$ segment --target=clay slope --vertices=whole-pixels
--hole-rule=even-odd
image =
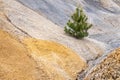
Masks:
[[[86,65],[85,61],[77,55],[71,50],[59,44],[54,42],[41,40],[31,39],[25,39],[24,43],[25,44],[21,43],[13,37],[7,33],[3,31],[0,30],[0,79],[3,80],[65,80],[72,79],[72,80],[76,79],[77,75],[77,73],[85,69]],[[27,45],[27,49],[26,47]]]

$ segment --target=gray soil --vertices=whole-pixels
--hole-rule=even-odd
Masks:
[[[90,36],[88,37],[95,39],[104,43],[108,45],[109,46],[107,50],[108,50],[108,52],[116,48],[120,47],[120,26],[120,1],[118,0],[85,0],[70,0],[72,1],[66,0],[53,0],[55,1],[49,0],[16,0],[18,1],[25,5],[31,9],[35,11],[41,15],[42,15],[50,20],[56,24],[62,27],[64,27],[68,19],[70,19],[70,15],[72,15],[74,10],[75,10],[76,6],[80,6],[79,5],[83,7],[85,11],[89,18],[89,22],[93,23],[94,24],[93,28],[94,33],[90,33]],[[94,30],[95,28],[97,31]],[[110,7],[108,6],[111,5]]]

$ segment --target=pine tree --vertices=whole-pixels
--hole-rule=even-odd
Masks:
[[[88,28],[89,30],[92,26],[92,24],[87,23],[88,18],[87,17],[84,13],[82,9],[78,8],[76,8],[76,12],[71,16],[72,20],[70,20],[67,22],[67,26],[65,26],[64,31],[74,37],[79,39],[80,37],[81,39],[88,36]]]

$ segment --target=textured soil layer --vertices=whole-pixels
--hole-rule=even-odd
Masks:
[[[76,76],[78,72],[83,71],[81,70],[85,69],[86,65],[85,61],[81,58],[75,53],[70,49],[62,45],[51,41],[39,40],[34,39],[30,38],[31,39],[26,39],[22,42],[24,42],[24,44],[20,42],[16,39],[10,35],[6,32],[0,30],[0,80],[63,80],[72,79],[72,80],[76,79],[77,76]]]
[[[118,50],[113,51],[110,55],[99,64],[96,66],[94,66],[96,67],[92,69],[91,72],[90,72],[85,80],[120,80],[120,49],[116,49]]]

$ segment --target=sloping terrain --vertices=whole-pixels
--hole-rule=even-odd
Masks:
[[[51,80],[63,80],[65,77],[65,80],[68,79],[72,79],[72,80],[76,79],[77,75],[79,72],[80,71],[81,71],[86,68],[86,64],[84,60],[77,55],[71,50],[64,46],[54,42],[42,40],[29,39],[25,39],[24,43],[28,46],[27,47],[31,52],[31,54],[38,64],[41,66],[41,62],[44,67],[43,71],[44,70],[47,71],[49,69],[48,75],[49,73],[52,77]],[[63,78],[63,79],[61,78],[62,76]]]
[[[27,39],[24,41],[24,45],[23,43],[21,43],[13,37],[7,33],[3,31],[0,30],[0,80],[65,80],[72,79],[72,80],[76,79],[77,75],[77,73],[85,69],[86,65],[85,61],[77,55],[71,50],[66,47],[54,42],[41,40],[31,39]]]
[[[89,32],[90,34],[89,38],[91,38],[103,43],[106,47],[104,47],[105,51],[102,57],[100,57],[100,59],[97,57],[98,58],[95,62],[94,59],[96,58],[92,59],[92,58],[88,60],[92,60],[93,60],[92,64],[95,65],[100,62],[99,61],[99,60],[103,59],[105,56],[109,56],[107,55],[111,50],[115,50],[113,49],[120,47],[120,26],[120,1],[118,0],[55,0],[54,2],[51,0],[43,0],[45,1],[37,0],[16,0],[18,1],[24,5],[28,7],[36,12],[41,15],[52,21],[54,23],[62,27],[64,27],[68,19],[69,19],[76,7],[77,6],[82,6],[85,12],[89,18],[89,23],[90,21],[93,25],[92,30],[91,28]],[[78,54],[81,51],[77,51]],[[86,48],[85,50],[84,50],[86,54]],[[82,47],[78,49],[80,50]],[[103,46],[100,44],[99,44],[99,45]],[[86,56],[88,56],[87,55],[83,55]],[[41,4],[43,5],[38,5]],[[85,46],[85,44],[83,45],[84,46]],[[93,46],[92,44],[91,47]],[[90,55],[89,53],[87,54]],[[84,58],[86,59],[85,56]],[[88,57],[86,58],[88,59]],[[80,44],[81,46],[81,43]]]
[[[72,5],[76,3],[72,0],[71,1],[67,0],[54,0],[56,1],[48,0],[16,0],[18,1],[31,9],[32,9],[37,12],[41,14],[43,16],[49,19],[55,23],[62,26],[63,25],[65,25],[71,13],[74,11],[75,7],[76,6]]]
[[[86,79],[90,79],[97,78],[101,79],[101,75],[105,74],[103,78],[110,75],[107,72],[111,67],[110,74],[112,70],[119,75],[116,71],[117,70],[119,71],[120,64],[119,59],[119,49],[114,52],[109,57],[109,52],[114,49],[120,47],[120,10],[120,0],[54,0],[56,1],[50,0],[0,0],[0,79],[5,80],[11,80],[15,79],[16,80],[75,80],[79,72],[80,74],[79,79],[82,80],[87,73]],[[88,16],[90,21],[93,25],[89,32],[90,34],[88,37],[81,40],[75,39],[68,35],[66,35],[63,28],[73,12],[77,6],[82,6],[85,12]],[[95,65],[99,65],[95,67],[95,71],[91,69]],[[96,77],[96,73],[100,72],[100,75]],[[108,56],[104,61],[100,63],[107,55]],[[108,68],[101,67],[101,65],[106,67]],[[110,57],[111,62],[108,61]],[[109,68],[107,64],[107,63],[109,63]],[[111,61],[115,61],[115,63]],[[116,69],[112,69],[115,67]],[[104,70],[104,72],[100,71]],[[108,77],[108,78],[113,79]]]
[[[102,42],[108,45],[110,47],[106,47],[108,48],[108,51],[112,50],[116,48],[120,47],[119,40],[120,42],[120,31],[119,33],[120,27],[119,28],[120,24],[120,6],[113,1],[115,0],[84,0],[86,1],[82,1],[81,3],[85,9],[86,12],[89,17],[90,17],[91,21],[94,25],[93,29],[94,28],[99,31],[95,31],[92,35],[91,33],[90,37]],[[117,2],[120,3],[120,1]]]
[[[120,31],[119,33],[120,27],[120,1],[118,0],[54,0],[56,1],[48,0],[42,0],[44,1],[38,0],[16,0],[18,1],[24,5],[28,7],[36,12],[41,15],[47,18],[58,25],[62,27],[63,27],[67,24],[66,23],[75,10],[76,6],[82,6],[84,10],[88,16],[89,18],[89,22],[90,22],[94,25],[92,29],[90,31],[90,38],[93,38],[104,43],[110,47],[107,47],[108,52],[110,52],[111,48],[112,50],[119,47],[120,47],[119,40],[120,42]]]
[[[7,18],[8,21],[17,29],[21,31],[28,36],[39,39],[50,40],[63,44],[72,49],[76,52],[86,60],[90,60],[94,59],[104,53],[105,49],[105,45],[104,44],[93,39],[87,38],[86,38],[83,40],[78,40],[71,37],[67,35],[65,35],[65,33],[63,29],[63,28],[60,27],[56,25],[42,16],[38,14],[32,10],[20,4],[20,3],[13,0],[12,1],[10,0],[4,0],[3,2],[5,6],[4,7],[4,13],[3,13]],[[21,33],[20,35],[22,35]]]
[[[29,35],[26,31],[26,22],[23,23],[23,25],[20,25],[21,27],[12,23],[8,16],[10,12],[7,10],[10,10],[11,12],[12,8],[11,7],[6,5],[4,2],[0,1],[0,28],[10,33],[10,34],[14,36],[12,38],[8,33],[1,31],[0,32],[0,55],[0,79],[5,80],[13,80],[11,79],[21,80],[57,80],[55,79],[60,80],[75,79],[77,77],[77,73],[85,69],[86,63],[84,60],[71,50],[63,46],[53,42],[41,40],[29,39],[25,40],[25,42],[23,40],[26,37],[33,37],[37,35],[37,33],[35,33],[29,32]],[[27,17],[29,18],[33,24],[34,26],[34,16],[36,15],[35,19],[40,15],[38,15],[33,12],[33,17],[31,20],[30,18],[31,14],[32,14],[29,9],[22,7],[21,9],[23,9],[23,15],[26,10],[28,10],[29,13],[27,13],[25,18],[22,17],[22,19],[27,19]],[[39,25],[45,24],[45,22],[50,22],[47,24],[51,24],[55,26],[56,26],[49,21],[44,19],[43,17],[40,17],[39,21],[40,20],[42,19],[43,23],[39,23]],[[13,10],[19,13],[19,15],[23,16],[18,12],[22,13],[21,12],[16,2],[16,6],[18,7],[18,11],[17,9],[14,10],[15,7],[13,7]],[[19,23],[20,17],[14,15],[14,17],[18,19],[18,22],[15,23]],[[38,51],[39,49],[36,48],[42,46],[42,50],[41,48],[39,53]],[[29,28],[31,24],[27,26],[29,30],[31,28]],[[53,48],[51,49],[53,50],[49,50],[49,47]],[[12,3],[10,0],[10,4],[15,4],[13,3]],[[25,44],[29,46],[27,47],[23,44]],[[27,14],[30,14],[30,16],[27,16]],[[23,41],[25,43],[19,43]],[[37,43],[39,44],[37,45],[33,45]],[[66,59],[64,62],[64,58],[66,57]],[[56,48],[53,46],[57,45]],[[59,51],[61,52],[57,52],[56,49]],[[43,44],[47,46],[45,46],[41,45]],[[32,28],[33,30],[36,28]],[[36,26],[38,24],[37,22]],[[48,44],[45,43],[47,42]],[[33,46],[32,48],[30,47]],[[40,55],[43,54],[45,55]],[[64,57],[63,59],[61,58]],[[21,28],[22,26],[22,30]],[[34,52],[33,50],[34,48]],[[45,54],[46,52],[46,56]],[[73,61],[73,65],[72,63]]]

